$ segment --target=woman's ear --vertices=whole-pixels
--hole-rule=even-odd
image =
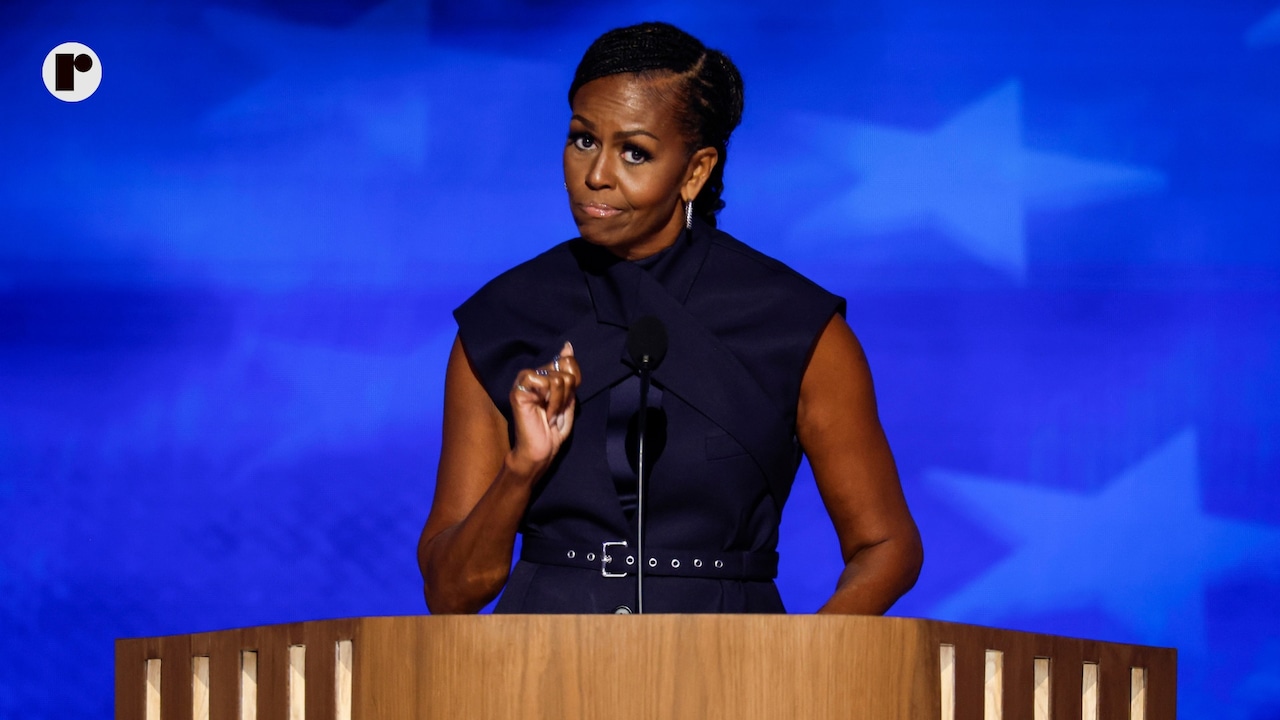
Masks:
[[[690,158],[687,166],[685,178],[681,190],[682,199],[686,202],[691,202],[697,197],[719,160],[719,154],[717,149],[713,147],[705,147],[696,151]]]

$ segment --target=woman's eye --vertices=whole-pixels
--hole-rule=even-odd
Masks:
[[[629,147],[624,150],[623,156],[625,161],[631,164],[640,164],[650,159],[649,153],[637,147]]]
[[[579,150],[587,150],[594,147],[594,141],[589,135],[583,134],[579,134],[571,136],[571,143]]]

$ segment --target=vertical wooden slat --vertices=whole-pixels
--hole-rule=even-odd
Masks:
[[[191,697],[190,652],[190,635],[164,637],[160,639],[160,658],[165,660],[161,677],[162,700],[160,717],[164,720],[189,720],[192,703]]]
[[[335,676],[335,657],[334,646],[335,626],[323,623],[307,623],[305,630],[305,641],[307,648],[305,668],[307,681],[305,697],[306,709],[306,717],[315,720],[332,720],[335,716],[335,686],[333,680]]]
[[[1146,669],[1142,667],[1131,667],[1130,696],[1130,707],[1129,716],[1130,720],[1146,720],[1146,694],[1147,684]]]
[[[210,720],[210,658],[205,655],[196,655],[191,658],[192,708],[192,720]]]
[[[340,640],[335,643],[335,709],[334,716],[335,720],[352,720],[352,694],[354,647],[352,640]]]
[[[289,717],[289,647],[294,643],[291,636],[292,626],[284,625],[258,627],[255,639],[258,653],[258,716],[263,720],[284,720]]]
[[[120,720],[137,720],[145,718],[145,692],[146,686],[144,640],[132,639],[115,641],[115,719]]]
[[[1046,657],[1035,657],[1034,662],[1034,691],[1033,720],[1052,720],[1052,699],[1053,691],[1052,686],[1051,659]]]
[[[1095,662],[1083,662],[1081,670],[1082,681],[1081,698],[1081,720],[1098,720],[1100,680],[1099,675],[1099,664]]]
[[[986,633],[975,633],[956,643],[956,720],[980,720],[983,716],[984,698],[985,648],[982,636]]]
[[[1026,720],[1031,717],[1034,700],[1034,651],[1033,636],[1020,634],[1003,647],[1003,711],[1005,717],[1017,720]]]
[[[240,670],[239,641],[240,631],[227,631],[203,633],[192,637],[192,653],[198,655],[202,654],[209,656],[209,720],[238,720],[239,676]]]
[[[306,720],[306,645],[290,645],[288,655],[288,720]]]
[[[1134,655],[1128,647],[1121,645],[1096,642],[1089,642],[1089,652],[1098,659],[1098,717],[1106,719],[1116,718],[1122,720],[1129,717],[1131,669],[1135,661]]]
[[[284,720],[287,716],[287,642],[283,637],[279,626],[259,627],[258,632],[254,639],[257,649],[257,660],[258,678],[257,687],[258,717],[262,720]]]
[[[956,694],[955,689],[956,679],[955,656],[955,646],[950,644],[942,644],[939,648],[940,664],[941,720],[954,720],[956,715],[955,707],[956,703]]]
[[[288,642],[279,626],[269,626],[269,628],[260,628],[255,639],[257,643],[257,715],[263,720],[284,720],[289,711],[288,695],[289,689],[289,649]]]
[[[231,718],[219,718],[214,709],[219,688],[217,653],[215,649],[218,637],[224,633],[205,632],[189,635],[190,668],[192,675],[192,717],[197,716],[199,700],[197,697],[198,685],[197,679],[198,663],[196,659],[202,657],[207,658],[207,668],[203,685],[207,690],[207,713],[202,717],[206,720],[235,720]],[[232,635],[237,631],[229,631]]]
[[[258,652],[254,650],[242,650],[240,654],[239,701],[239,720],[257,720],[259,704],[258,691]]]
[[[1051,666],[1052,714],[1054,720],[1075,720],[1081,717],[1082,668],[1083,656],[1079,642],[1062,641],[1054,643]]]
[[[1156,654],[1152,653],[1146,654],[1141,662],[1147,669],[1147,715],[1152,720],[1161,720],[1177,717],[1177,694],[1176,690],[1177,676],[1176,668],[1177,654],[1174,649]]]
[[[1003,720],[1004,713],[1003,708],[1004,695],[1003,684],[1003,664],[1004,657],[1002,651],[987,649],[985,655],[983,707],[983,720]]]
[[[153,658],[145,661],[144,712],[144,720],[161,720],[163,692],[163,685],[162,658]]]

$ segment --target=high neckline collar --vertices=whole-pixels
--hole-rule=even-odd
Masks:
[[[644,303],[639,290],[645,275],[656,282],[681,305],[686,300],[711,244],[710,235],[715,231],[699,219],[695,219],[693,228],[681,234],[672,245],[648,257],[633,261],[626,261],[612,254],[606,249],[580,239],[574,243],[574,253],[586,276],[598,321],[627,328],[634,319],[644,314]]]

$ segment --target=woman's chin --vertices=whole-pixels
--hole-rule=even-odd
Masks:
[[[575,213],[575,221],[580,237],[588,243],[604,248],[616,255],[625,259],[639,259],[660,251],[674,242],[675,236],[668,240],[663,240],[663,235],[672,234],[662,232],[636,237],[634,227],[622,222],[617,222],[618,218],[578,217]]]
[[[610,227],[610,224],[602,223],[597,218],[587,218],[585,222],[580,220],[576,222],[577,227],[580,237],[588,243],[605,248],[625,247],[633,243],[618,227]]]
[[[629,245],[624,242],[621,243],[609,237],[602,237],[587,233],[581,233],[580,227],[581,238],[586,242],[592,245],[605,249],[614,254],[625,259],[627,257]]]

